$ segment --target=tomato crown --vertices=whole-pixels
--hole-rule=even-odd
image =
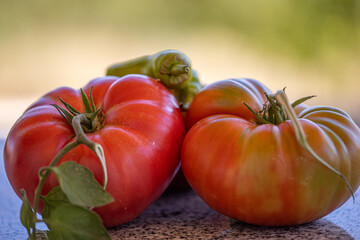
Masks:
[[[311,155],[320,163],[337,175],[341,178],[348,188],[354,201],[355,201],[354,192],[349,182],[343,174],[332,166],[318,155],[310,146],[306,138],[305,133],[300,123],[294,110],[294,107],[315,96],[310,96],[302,98],[290,104],[288,99],[283,88],[275,94],[269,95],[265,94],[268,100],[265,107],[259,112],[262,113],[262,117],[257,113],[249,107],[249,105],[244,103],[253,114],[254,114],[258,121],[265,121],[262,123],[268,123],[272,124],[272,122],[266,120],[271,120],[278,124],[286,120],[290,120],[294,130],[298,143]]]
[[[267,94],[265,91],[264,94],[265,95],[267,100],[264,104],[262,109],[260,111],[256,112],[245,102],[243,102],[243,103],[255,117],[258,124],[273,124],[277,125],[286,120],[289,120],[289,116],[287,112],[285,111],[284,107],[276,98],[277,94]],[[301,98],[297,100],[291,104],[291,107],[294,108],[300,104],[316,96],[314,95],[310,96],[308,96]],[[282,91],[285,93],[285,87]]]
[[[65,107],[65,109],[56,104],[52,104],[58,111],[61,115],[67,122],[72,127],[72,121],[74,117],[81,114],[85,115],[81,123],[82,129],[83,127],[84,132],[89,133],[94,132],[102,128],[105,117],[101,110],[103,108],[96,109],[93,99],[92,91],[93,93],[93,87],[91,87],[89,95],[89,99],[84,91],[80,88],[84,108],[86,112],[82,113],[77,110],[72,106],[66,102],[59,96],[59,99]]]

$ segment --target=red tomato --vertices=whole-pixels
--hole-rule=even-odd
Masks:
[[[250,79],[234,79],[217,82],[203,89],[193,100],[187,113],[187,122],[190,129],[184,140],[182,150],[182,168],[189,183],[199,196],[213,209],[227,216],[249,223],[259,225],[293,225],[305,223],[321,218],[342,205],[350,196],[350,191],[340,177],[321,164],[300,145],[295,135],[293,124],[289,119],[277,124],[259,124],[249,110],[243,106],[243,101],[247,102],[256,112],[261,110],[266,99],[263,93],[269,91],[260,83]],[[360,130],[347,114],[338,109],[330,107],[305,107],[301,105],[295,109],[309,145],[320,157],[344,175],[354,191],[360,186]]]
[[[112,227],[132,220],[145,210],[152,202],[158,198],[168,185],[179,167],[180,148],[185,132],[183,117],[174,97],[162,84],[148,77],[140,75],[128,75],[122,78],[114,77],[104,77],[92,80],[82,89],[88,94],[92,85],[95,105],[101,107],[105,117],[102,128],[95,132],[86,134],[89,139],[100,144],[103,148],[105,155],[108,174],[108,180],[107,191],[114,197],[115,201],[108,205],[95,209],[102,219],[105,227]],[[57,97],[60,97],[81,112],[84,112],[80,91],[65,87],[62,87],[48,93],[29,107],[11,129],[5,144],[4,157],[6,172],[10,182],[16,193],[20,196],[20,189],[24,188],[30,200],[34,199],[34,191],[39,181],[38,170],[42,167],[48,165],[54,157],[65,145],[74,140],[74,130],[51,104],[56,104],[63,106]],[[100,163],[95,154],[84,145],[80,145],[65,155],[59,164],[65,161],[71,160],[90,168],[98,182],[102,183],[103,177]],[[51,175],[47,180],[42,192],[43,196],[58,184],[55,175]]]

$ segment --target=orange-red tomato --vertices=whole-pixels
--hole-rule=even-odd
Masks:
[[[97,108],[102,107],[102,113],[105,117],[102,128],[92,133],[86,134],[89,139],[100,144],[104,151],[108,174],[107,191],[114,197],[115,201],[105,206],[94,209],[101,217],[106,227],[112,227],[132,220],[147,208],[152,202],[158,198],[168,185],[179,167],[181,143],[185,134],[184,120],[175,98],[162,84],[149,77],[140,75],[128,75],[121,78],[117,77],[104,77],[92,80],[83,89],[87,95],[93,85],[93,98]],[[81,97],[80,90],[62,87],[48,93],[29,107],[12,128],[5,144],[4,157],[6,172],[10,182],[16,193],[20,196],[20,189],[24,188],[31,202],[34,197],[34,191],[39,181],[38,171],[42,167],[47,166],[55,156],[65,145],[74,140],[74,130],[51,104],[63,105],[57,97],[60,97],[81,112],[85,112]],[[85,166],[91,170],[100,184],[104,180],[101,165],[95,154],[84,145],[80,145],[66,154],[59,163],[70,160]],[[46,181],[42,194],[44,195],[58,183],[53,174]]]
[[[182,150],[182,168],[189,183],[198,195],[213,209],[228,216],[248,223],[260,225],[293,225],[305,223],[321,218],[341,206],[352,195],[342,179],[320,163],[298,143],[291,120],[286,120],[279,124],[259,124],[247,108],[242,105],[246,101],[256,111],[261,110],[266,99],[263,93],[269,91],[264,85],[252,79],[232,79],[213,83],[202,90],[193,100],[188,111],[187,120],[189,131],[184,140]],[[311,148],[324,160],[344,175],[354,191],[360,186],[360,130],[346,113],[336,108],[323,106],[311,107],[299,105],[295,111]]]

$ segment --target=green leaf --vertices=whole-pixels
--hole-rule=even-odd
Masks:
[[[26,227],[27,230],[30,237],[31,230],[30,232],[30,230],[34,225],[33,212],[32,208],[25,191],[26,190],[22,189],[20,191],[22,196],[22,200],[23,202],[21,207],[20,216],[21,222],[24,227]]]
[[[57,201],[68,202],[69,202],[68,198],[67,197],[63,191],[61,190],[60,186],[56,186],[44,197],[42,197],[43,200],[47,202]]]
[[[41,197],[41,198],[44,202],[44,206],[42,212],[42,214],[43,218],[47,218],[50,214],[51,210],[53,207],[54,203],[58,202],[62,202],[69,203],[69,201],[67,197],[63,191],[61,190],[60,186],[55,186],[45,197]]]
[[[113,197],[103,189],[100,185],[95,179],[92,172],[90,170],[83,166],[71,161],[62,164],[57,167],[49,168],[51,170],[55,173],[58,179],[60,186],[62,190],[66,195],[70,202],[76,205],[87,207],[97,207],[105,205],[113,201]]]
[[[84,239],[89,240],[94,240],[111,239],[107,231],[103,225],[99,216],[95,213],[80,206],[73,205],[69,203],[61,202],[54,202],[53,208],[51,211],[49,216],[43,219],[46,224],[50,230],[48,235],[49,239],[60,240],[80,240]]]

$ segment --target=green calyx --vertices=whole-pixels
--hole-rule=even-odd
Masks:
[[[92,91],[93,93],[93,88],[92,86],[88,98],[84,91],[81,88],[81,95],[85,111],[85,113],[81,113],[72,106],[59,97],[59,99],[66,108],[63,108],[56,104],[52,104],[58,111],[61,115],[67,122],[73,128],[72,121],[74,117],[82,114],[86,118],[82,118],[81,125],[85,133],[91,133],[96,131],[102,128],[105,116],[102,112],[102,108],[96,109],[93,99]]]
[[[277,125],[281,123],[286,120],[289,120],[289,117],[284,108],[278,101],[276,98],[276,94],[270,94],[264,93],[266,97],[267,101],[264,103],[263,107],[260,111],[256,112],[245,102],[243,103],[255,117],[258,124],[273,124]],[[297,100],[291,104],[291,107],[294,108],[300,104],[311,98],[316,97],[313,95],[301,98]]]

